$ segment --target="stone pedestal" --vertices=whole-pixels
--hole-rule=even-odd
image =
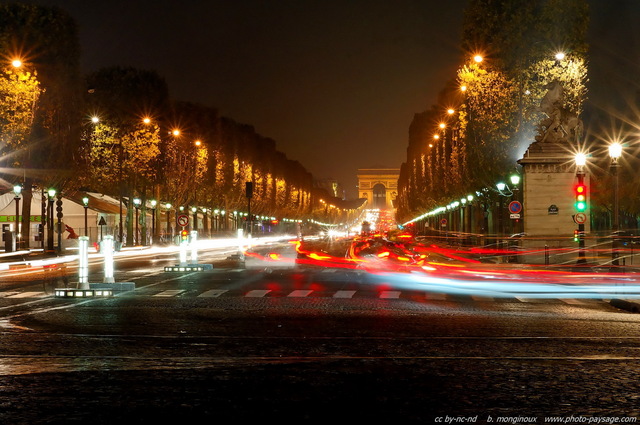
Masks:
[[[574,189],[578,181],[575,160],[575,148],[568,143],[556,143],[534,142],[529,147],[523,158],[517,162],[523,166],[524,176],[523,197],[524,231],[530,239],[538,239],[541,243],[551,247],[556,246],[567,246],[573,243],[574,230],[579,229],[573,218],[576,213]],[[585,234],[590,233],[589,206],[585,212],[587,218],[584,224]],[[588,173],[583,180],[586,185],[590,189]],[[587,189],[587,203],[588,207],[590,197]]]

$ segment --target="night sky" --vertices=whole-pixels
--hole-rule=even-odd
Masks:
[[[83,72],[91,72],[102,67],[119,65],[155,70],[167,80],[171,97],[217,108],[221,114],[241,123],[253,125],[258,133],[276,140],[277,148],[290,158],[298,161],[317,178],[335,178],[344,184],[349,196],[356,196],[356,169],[374,166],[399,167],[406,158],[409,126],[414,114],[428,109],[462,61],[460,46],[462,16],[467,0],[295,0],[283,1],[225,0],[40,0],[33,3],[59,6],[71,14],[79,24]],[[592,0],[590,95],[591,106],[599,110],[611,110],[611,103],[622,108],[621,93],[636,93],[640,68],[639,5],[638,0]]]

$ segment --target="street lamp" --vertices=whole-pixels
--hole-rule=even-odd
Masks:
[[[157,201],[155,200],[151,200],[150,203],[151,203],[152,215],[152,224],[151,241],[151,245],[153,245],[155,234],[155,225],[156,211]]]
[[[519,174],[514,174],[510,176],[510,180],[512,185],[512,194],[513,192],[512,200],[515,201],[520,202],[519,192],[519,188],[518,186],[520,182],[521,178]],[[520,233],[519,224],[520,219],[516,217],[513,228],[513,233]]]
[[[611,160],[611,172],[614,178],[614,188],[613,211],[613,232],[617,232],[619,229],[619,178],[618,174],[619,163],[618,161],[622,153],[622,144],[615,142],[609,145],[609,153]],[[618,245],[617,235],[614,234],[612,245],[612,266],[619,266],[617,249]]]
[[[135,228],[136,244],[140,246],[140,237],[138,233],[139,231],[139,208],[141,201],[139,198],[134,198],[133,201],[136,212],[135,219]]]
[[[166,209],[166,222],[167,226],[166,231],[166,243],[167,241],[168,243],[172,236],[171,226],[170,215],[170,211],[172,206],[171,203],[166,203],[165,207]]]
[[[53,223],[53,209],[54,199],[56,195],[56,189],[50,188],[47,193],[48,193],[48,202],[49,200],[48,207],[48,220],[47,227],[48,225],[47,246],[47,251],[54,251],[54,246]]]
[[[88,208],[89,198],[85,196],[85,197],[81,198],[84,206],[84,222],[85,232],[85,236],[88,236]]]
[[[20,239],[19,210],[20,196],[22,188],[20,185],[14,185],[13,190],[15,197],[14,197],[16,208],[15,220],[16,226],[16,250],[18,250],[20,246]]]

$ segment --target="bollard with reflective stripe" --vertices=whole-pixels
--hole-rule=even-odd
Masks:
[[[114,259],[113,254],[114,244],[113,235],[107,235],[104,239],[101,244],[101,250],[104,254],[104,283],[115,283],[114,274]]]
[[[79,276],[79,285],[80,289],[89,289],[88,272],[88,254],[89,238],[86,236],[79,236],[79,266],[78,270]]]
[[[190,242],[191,246],[191,264],[197,264],[198,262],[197,241],[197,236],[198,232],[194,230],[193,229],[190,233],[191,238]]]

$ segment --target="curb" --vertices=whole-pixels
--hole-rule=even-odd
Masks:
[[[611,306],[634,313],[636,313],[640,312],[640,303],[619,299],[613,299],[609,301]]]

